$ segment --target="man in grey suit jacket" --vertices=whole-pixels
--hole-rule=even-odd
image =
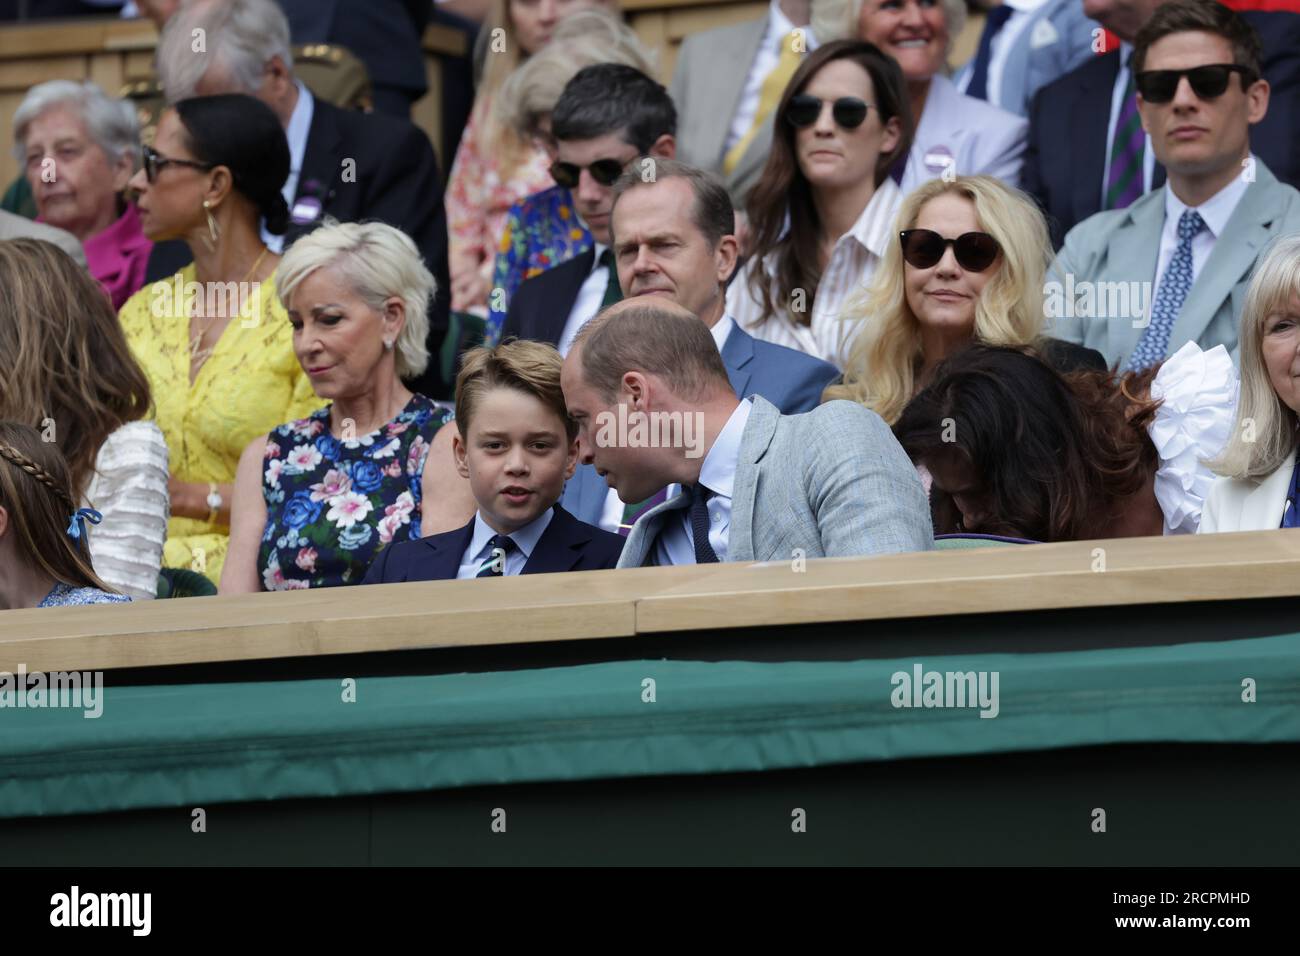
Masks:
[[[772,0],[766,17],[692,34],[681,43],[669,91],[678,111],[678,159],[721,175],[735,207],[743,210],[747,193],[758,180],[770,151],[773,119],[770,115],[762,122],[730,171],[723,167],[728,152],[743,140],[756,115],[763,81],[776,65],[781,41],[792,29],[804,29],[804,48],[811,53],[817,43],[808,28],[811,0]]]
[[[82,245],[72,234],[58,228],[42,223],[37,222],[4,210],[0,210],[0,240],[24,238],[38,239],[53,243],[69,255],[80,265],[85,267],[87,263]]]
[[[633,298],[608,308],[581,330],[563,366],[561,382],[569,412],[578,424],[580,460],[593,465],[625,502],[637,502],[666,484],[681,484],[683,491],[639,517],[619,560],[618,567],[868,555],[932,549],[933,533],[926,496],[916,472],[884,421],[855,402],[834,401],[803,415],[785,416],[764,399],[738,400],[708,332],[695,315],[671,303]]]
[[[732,206],[725,190],[713,175],[676,161],[641,159],[615,184],[610,223],[610,237],[620,285],[626,296],[663,297],[693,312],[710,331],[714,349],[720,353],[737,399],[759,394],[785,414],[810,410],[820,402],[823,389],[839,374],[833,365],[799,351],[753,338],[725,312],[725,285],[736,266],[737,246]],[[619,508],[607,486],[589,466],[580,466],[567,484],[562,502],[565,508],[585,522],[611,530],[628,530],[634,513]]]
[[[1237,355],[1239,319],[1251,271],[1260,252],[1275,236],[1300,232],[1300,192],[1284,184],[1250,151],[1249,129],[1267,114],[1270,84],[1260,77],[1258,35],[1233,12],[1208,0],[1161,6],[1138,34],[1132,66],[1138,77],[1139,111],[1156,157],[1167,168],[1167,182],[1124,209],[1097,213],[1071,229],[1049,275],[1044,302],[1056,336],[1100,350],[1108,361],[1137,369],[1157,363],[1191,340],[1205,349],[1221,344]],[[1203,86],[1199,94],[1185,72],[1195,67],[1234,63],[1221,94]]]

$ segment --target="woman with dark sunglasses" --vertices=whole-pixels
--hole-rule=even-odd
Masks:
[[[927,182],[905,198],[897,219],[895,232],[869,290],[846,309],[846,317],[860,320],[865,328],[852,347],[842,383],[829,385],[823,399],[845,398],[865,404],[892,426],[910,400],[930,381],[939,363],[974,342],[996,345],[1036,347],[1060,372],[1081,368],[1106,369],[1102,356],[1094,350],[1044,337],[1044,275],[1051,251],[1044,217],[1029,197],[991,177],[977,176]]]
[[[170,458],[170,515],[162,566],[200,571],[217,583],[227,550],[232,487],[239,455],[252,438],[283,422],[306,416],[320,404],[294,354],[291,325],[275,293],[274,276],[279,259],[262,241],[261,222],[273,235],[285,232],[290,214],[281,191],[290,169],[290,153],[283,129],[270,107],[248,95],[222,95],[182,100],[161,115],[152,147],[145,151],[143,167],[131,180],[145,233],[154,242],[179,238],[187,243],[195,260],[169,280],[145,286],[124,304],[118,316],[135,357],[146,373],[155,406],[154,416],[166,439]]]
[[[791,79],[776,110],[771,152],[762,176],[750,195],[751,257],[729,288],[727,312],[755,337],[800,350],[843,368],[856,325],[842,321],[839,314],[846,300],[869,281],[890,241],[893,220],[902,196],[887,171],[907,150],[912,131],[899,66],[870,44],[845,40],[824,45],[806,57]]]

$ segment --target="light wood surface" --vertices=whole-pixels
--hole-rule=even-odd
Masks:
[[[623,637],[656,632],[1085,607],[1300,596],[1300,533],[1273,532],[1116,540],[810,561],[798,572],[790,564],[655,568],[514,577],[490,582],[453,581],[144,602],[128,605],[0,612],[0,670],[81,670],[393,650]]]

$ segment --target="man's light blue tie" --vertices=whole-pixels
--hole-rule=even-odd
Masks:
[[[1178,245],[1157,290],[1149,323],[1130,358],[1128,370],[1139,371],[1160,362],[1165,358],[1172,329],[1194,280],[1192,246],[1193,238],[1207,226],[1199,213],[1189,208],[1182,213],[1177,227]]]

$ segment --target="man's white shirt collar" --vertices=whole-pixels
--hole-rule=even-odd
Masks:
[[[1165,196],[1166,221],[1177,222],[1187,208],[1195,208],[1206,224],[1211,234],[1216,238],[1221,235],[1235,209],[1249,186],[1243,174],[1247,168],[1257,168],[1258,162],[1252,152],[1249,158],[1250,165],[1242,169],[1242,174],[1235,175],[1219,192],[1197,207],[1190,207],[1177,197],[1170,185],[1166,181]]]

